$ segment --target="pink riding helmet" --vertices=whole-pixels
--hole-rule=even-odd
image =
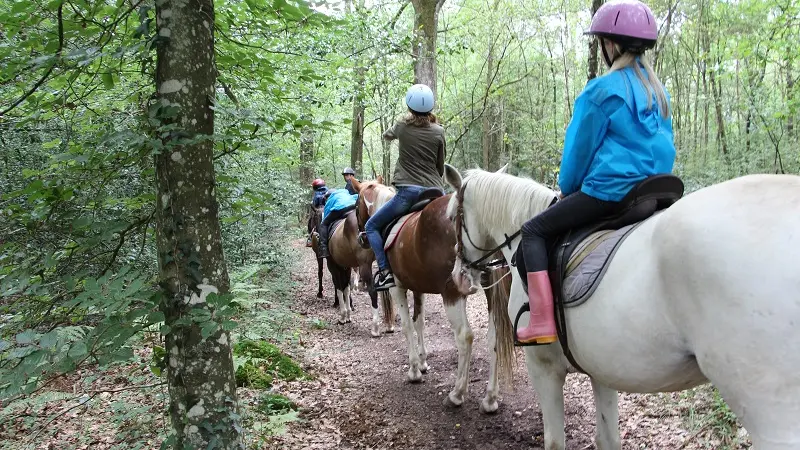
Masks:
[[[606,37],[628,48],[645,50],[654,47],[658,36],[658,30],[655,18],[650,8],[639,0],[611,0],[600,7],[596,12],[592,20],[590,28],[585,34]]]

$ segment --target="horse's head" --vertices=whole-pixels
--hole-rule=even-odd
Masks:
[[[359,230],[364,230],[364,226],[366,222],[376,211],[393,197],[395,193],[393,188],[382,184],[383,179],[380,175],[377,180],[361,182],[354,181],[353,186],[359,193],[357,204],[357,213]]]
[[[515,240],[523,223],[549,206],[555,197],[555,193],[550,189],[531,180],[512,176],[505,173],[507,165],[496,172],[487,172],[479,169],[469,170],[464,179],[456,168],[445,164],[445,179],[456,192],[451,198],[447,210],[448,217],[454,225],[456,233],[456,261],[453,271],[453,280],[475,279],[481,271],[487,271],[487,265],[498,250],[511,249],[511,242]]]

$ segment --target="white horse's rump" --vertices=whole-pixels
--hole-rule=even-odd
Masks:
[[[598,449],[620,448],[616,391],[659,392],[682,390],[711,380],[748,430],[757,449],[800,449],[800,263],[800,176],[754,175],[727,181],[687,195],[664,212],[636,229],[621,245],[594,294],[584,305],[565,310],[570,346],[577,362],[590,374],[594,388],[598,422],[596,438]],[[462,238],[466,257],[473,260],[483,255],[473,245],[491,249],[520,228],[523,222],[546,208],[543,200],[554,193],[530,180],[479,171],[470,171],[465,179],[464,220],[472,241]],[[545,449],[565,449],[562,387],[568,365],[559,344],[525,348],[528,370],[541,401],[545,427]],[[508,312],[513,317],[527,298],[515,269]],[[445,173],[449,183],[457,188],[463,184],[460,174],[450,166]],[[503,251],[509,261],[519,242],[519,238]],[[449,210],[454,215],[456,198],[452,199]],[[519,201],[531,197],[529,204]]]

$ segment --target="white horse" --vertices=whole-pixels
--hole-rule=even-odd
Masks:
[[[720,183],[686,195],[661,214],[639,226],[622,243],[592,297],[581,306],[565,310],[569,344],[577,363],[591,376],[597,413],[596,446],[603,450],[621,448],[618,424],[617,391],[648,393],[684,390],[711,381],[749,432],[756,450],[800,449],[800,225],[800,177],[785,175],[751,175]],[[475,247],[492,248],[520,229],[524,222],[547,208],[556,193],[532,180],[478,170],[468,171],[465,180],[455,168],[447,165],[445,178],[458,192],[462,187],[463,222],[470,235],[461,232],[465,259],[475,260],[485,254]],[[563,385],[569,366],[559,343],[525,348],[528,373],[539,396],[543,413],[545,450],[565,449]],[[527,299],[518,272],[514,269],[508,312],[512,318]],[[521,239],[517,238],[503,250],[509,262]],[[448,215],[455,220],[459,200],[454,195],[448,207]],[[519,322],[524,327],[528,314]]]

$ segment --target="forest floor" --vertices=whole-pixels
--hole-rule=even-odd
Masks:
[[[298,361],[311,378],[300,381],[275,381],[269,391],[247,388],[238,389],[247,449],[542,449],[543,436],[542,418],[536,395],[528,379],[522,353],[518,348],[513,386],[501,386],[500,410],[494,416],[481,415],[477,405],[485,392],[488,369],[486,301],[479,294],[468,298],[468,316],[475,335],[468,397],[460,409],[447,409],[442,403],[453,384],[458,355],[439,295],[427,296],[425,333],[430,369],[420,384],[409,384],[405,378],[408,360],[405,340],[397,321],[397,332],[370,338],[371,310],[366,292],[355,292],[353,323],[336,325],[337,312],[332,308],[333,292],[329,274],[324,270],[324,299],[316,298],[316,264],[313,253],[299,240],[292,240],[291,247],[267,265],[255,264],[232,275],[235,293],[248,305],[232,335],[234,340],[250,339],[271,341]],[[150,369],[154,345],[160,345],[157,330],[134,341],[134,360],[102,370],[91,366],[61,377],[30,396],[0,406],[0,450],[81,449],[108,450],[158,449],[171,428],[165,413],[168,395],[164,378],[155,376]],[[711,387],[704,386],[681,393],[652,395],[620,394],[620,427],[624,449],[749,449],[746,432],[737,426],[734,416]],[[591,387],[586,375],[571,374],[567,378],[565,393],[567,449],[593,449],[595,417]],[[299,406],[299,411],[276,415],[260,411],[266,397],[287,396]]]
[[[543,447],[543,425],[536,395],[525,372],[523,352],[518,349],[513,386],[502,386],[500,409],[494,416],[479,413],[478,403],[485,392],[488,369],[486,301],[481,294],[468,298],[468,316],[475,335],[468,398],[460,409],[445,408],[443,401],[454,381],[458,355],[439,295],[426,296],[425,333],[430,369],[420,384],[409,384],[405,378],[407,367],[407,347],[398,323],[395,333],[372,339],[369,332],[371,313],[367,293],[357,292],[354,296],[356,309],[351,324],[336,325],[337,312],[332,306],[333,291],[326,268],[323,300],[316,298],[316,263],[311,249],[301,249],[301,270],[293,275],[297,287],[293,309],[308,318],[307,323],[327,323],[325,327],[307,326],[303,333],[304,355],[300,358],[314,377],[314,381],[286,383],[277,390],[295,400],[302,409],[301,420],[288,425],[286,433],[270,440],[268,447],[291,449],[312,448],[369,449],[527,449]],[[621,393],[619,402],[621,435],[624,449],[652,449],[749,448],[746,432],[736,426],[735,419],[712,389],[708,385],[682,393],[647,395]],[[569,374],[565,386],[567,449],[594,449],[595,414],[591,386],[586,375]]]

